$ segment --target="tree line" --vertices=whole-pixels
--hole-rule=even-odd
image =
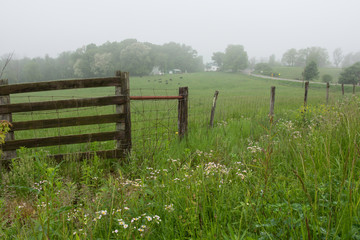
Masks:
[[[289,49],[282,55],[281,62],[282,64],[293,67],[297,66],[303,67],[313,61],[320,67],[324,67],[332,65],[331,64],[328,51],[324,48],[318,47],[307,47],[309,48],[300,49],[298,50],[294,48]],[[337,67],[341,67],[345,68],[350,66],[360,61],[360,52],[350,53],[344,55],[344,54],[341,48],[336,48],[332,54],[333,64]]]
[[[179,69],[184,72],[194,72],[203,71],[204,68],[202,56],[198,56],[197,51],[186,45],[172,42],[160,45],[144,42],[140,42],[135,39],[127,39],[120,42],[107,42],[99,46],[92,44],[87,45],[72,51],[62,52],[58,57],[54,58],[47,56],[34,58],[12,59],[4,71],[3,78],[8,78],[10,83],[14,83],[42,81],[58,79],[81,78],[112,76],[116,70],[126,71],[130,72],[132,76],[141,76],[150,74],[154,67],[163,72],[167,72],[173,69]],[[0,66],[3,66],[7,58],[3,58],[0,63]]]

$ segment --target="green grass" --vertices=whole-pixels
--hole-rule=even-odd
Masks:
[[[331,103],[325,107],[325,89],[323,85],[310,85],[308,108],[303,108],[303,84],[267,80],[236,74],[208,73],[177,75],[162,76],[162,83],[158,83],[159,77],[131,78],[131,95],[177,95],[178,86],[189,86],[190,101],[189,132],[185,139],[178,141],[176,133],[176,101],[132,102],[132,119],[136,130],[134,136],[134,148],[129,159],[123,160],[93,158],[82,162],[69,159],[59,164],[46,157],[46,152],[40,149],[19,151],[20,158],[12,162],[9,170],[2,169],[0,204],[0,239],[248,239],[359,239],[360,195],[359,133],[360,99],[350,94],[351,89],[346,89],[347,93],[343,98],[339,86],[331,86]],[[216,89],[220,91],[216,112],[214,129],[208,128],[212,97]],[[275,116],[271,123],[268,117],[270,86],[276,85]],[[82,95],[113,95],[113,89],[85,90]],[[107,146],[97,143],[89,144],[89,149],[100,150]],[[101,109],[88,109],[88,114],[99,112]],[[173,78],[171,82],[164,84],[164,78]],[[75,92],[69,91],[67,96],[73,96]],[[32,97],[39,98],[39,92]],[[103,111],[113,111],[111,107]],[[166,117],[165,112],[173,118]],[[146,119],[146,124],[140,119]]]
[[[280,73],[280,77],[282,78],[291,79],[301,80],[302,78],[302,73],[304,69],[305,68],[297,67],[273,67],[273,71],[276,72]],[[319,68],[319,79],[315,80],[317,81],[321,81],[321,77],[326,74],[329,74],[333,78],[332,82],[337,84],[340,73],[343,70],[340,68]]]

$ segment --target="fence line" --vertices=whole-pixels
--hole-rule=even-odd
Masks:
[[[116,129],[112,131],[62,136],[60,130],[58,132],[60,136],[45,137],[15,140],[14,138],[5,140],[7,141],[1,147],[3,152],[2,157],[3,161],[16,157],[16,150],[23,146],[28,148],[83,143],[98,141],[116,140],[117,142],[115,150],[99,151],[95,154],[104,154],[108,156],[112,155],[116,157],[122,156],[131,149],[130,112],[128,109],[129,103],[129,77],[128,73],[121,72],[117,72],[115,77],[108,78],[88,79],[66,80],[22,84],[8,85],[4,82],[0,88],[0,92],[8,98],[8,101],[2,101],[0,107],[0,112],[2,119],[9,119],[13,124],[10,134],[14,134],[15,131],[52,128],[56,127],[58,128],[72,126],[112,123],[116,123]],[[21,103],[17,103],[11,104],[9,95],[20,93],[58,90],[78,88],[103,87],[108,87],[111,86],[115,87],[115,96],[87,98],[71,99],[52,101]],[[76,108],[82,108],[96,106],[106,106],[108,105],[116,105],[116,113],[98,116],[87,116],[60,118],[59,109]],[[47,110],[55,110],[57,118],[37,120],[33,120],[33,111],[45,111]],[[23,121],[13,122],[11,118],[13,113],[23,113],[25,112],[31,112],[31,120]],[[57,154],[56,158],[66,157],[69,154]],[[85,157],[91,153],[87,152],[78,154]]]
[[[184,123],[189,121],[193,124],[199,124],[208,125],[214,96],[210,95],[206,98],[188,97],[188,89],[179,91],[179,96],[167,94],[175,89],[156,89],[152,88],[134,89],[136,92],[140,92],[139,96],[130,96],[128,85],[115,85],[117,96],[111,96],[92,98],[81,98],[77,96],[71,96],[72,99],[64,99],[53,101],[31,102],[30,99],[34,100],[50,98],[54,99],[70,97],[64,94],[57,96],[27,96],[29,103],[22,104],[16,103],[12,104],[4,103],[0,108],[0,115],[4,116],[10,113],[17,113],[12,116],[21,120],[15,122],[11,133],[32,129],[36,135],[42,135],[34,130],[58,127],[58,137],[45,137],[37,143],[36,141],[7,139],[7,143],[3,146],[3,150],[10,152],[14,150],[17,143],[28,147],[39,146],[49,146],[50,142],[56,143],[61,142],[61,144],[53,144],[59,147],[66,144],[88,143],[94,141],[106,141],[111,140],[116,146],[115,150],[98,150],[97,154],[104,157],[117,157],[123,154],[123,149],[130,149],[132,145],[137,149],[151,152],[162,147],[166,144],[162,140],[170,140],[185,136],[188,127]],[[213,117],[219,122],[231,118],[252,118],[256,116],[265,117],[269,115],[277,115],[281,112],[289,109],[282,109],[281,105],[292,101],[293,96],[284,97],[277,93],[276,106],[269,109],[269,95],[253,96],[229,96],[222,94],[218,100],[216,113]],[[72,84],[61,81],[62,86],[74,86],[76,88],[97,86],[93,83],[86,82],[94,79],[85,79],[81,84],[70,80]],[[11,94],[21,92],[21,87],[12,87],[4,86],[5,91],[0,87],[1,93]],[[72,131],[72,135],[63,134],[69,130],[63,128],[74,126],[86,126]],[[40,91],[44,89],[55,88],[56,80],[47,86],[42,83],[42,87],[37,87]],[[119,71],[116,77],[108,78],[112,82],[116,79],[129,78]],[[47,115],[52,116],[56,113],[57,119],[38,119],[39,115]],[[96,109],[96,115],[85,116],[89,109]],[[330,90],[327,86],[326,91],[326,102],[329,102]],[[297,107],[301,106],[301,96],[297,96],[298,102],[294,103]],[[88,156],[94,153],[79,153],[80,158]],[[27,97],[15,95],[10,97],[16,100]],[[59,159],[69,154],[56,154],[55,158]],[[97,133],[82,133],[86,130],[97,130]],[[19,119],[30,115],[30,122]],[[103,84],[106,78],[103,78],[94,82]],[[307,93],[305,93],[304,104],[308,104]],[[108,104],[107,110],[103,112],[102,107]],[[111,83],[105,83],[103,87],[109,87]],[[24,90],[27,84],[20,84]],[[99,126],[95,127],[89,127],[90,124]],[[43,111],[35,114],[33,111]],[[54,106],[61,106],[53,110]],[[310,90],[310,103],[312,95]],[[351,89],[347,87],[347,92]],[[72,116],[77,113],[76,117]]]

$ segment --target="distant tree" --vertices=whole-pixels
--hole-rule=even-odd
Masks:
[[[214,52],[212,58],[212,60],[216,63],[218,67],[222,70],[225,56],[225,53],[221,52]]]
[[[319,73],[317,65],[315,61],[312,61],[308,64],[307,64],[304,70],[303,74],[304,80],[310,80],[317,79],[319,75]]]
[[[5,72],[6,67],[7,67],[11,60],[13,56],[13,53],[9,54],[8,55],[3,57],[0,62],[1,62],[0,67],[1,67],[0,70],[0,79],[2,79],[2,77]]]
[[[322,82],[328,83],[332,82],[333,77],[332,76],[328,74],[324,74],[322,77]]]
[[[255,69],[255,66],[257,61],[255,57],[252,57],[249,61],[249,65],[250,69]]]
[[[296,49],[294,48],[288,50],[283,54],[281,62],[287,65],[292,67],[294,66],[296,61],[297,55],[298,54]]]
[[[25,81],[28,82],[33,82],[40,81],[41,79],[41,74],[40,70],[39,65],[35,59],[32,60],[27,62],[25,66],[24,67],[24,76],[26,77]]]
[[[242,45],[230,45],[226,48],[225,52],[224,63],[224,69],[227,70],[234,72],[237,72],[246,68],[248,64],[248,56]]]
[[[273,71],[271,67],[268,63],[257,63],[255,66],[255,72],[258,73],[263,74],[261,75],[266,75],[271,76],[271,75]]]
[[[166,70],[170,70],[175,68],[180,69],[184,72],[192,72],[203,71],[204,69],[203,61],[201,56],[198,56],[197,52],[191,47],[184,44],[179,44],[174,42],[170,42],[165,44],[161,46],[161,52],[165,58],[164,58],[166,66]]]
[[[339,67],[340,63],[342,62],[344,58],[341,48],[336,48],[333,53],[333,57],[334,63],[336,67]]]
[[[297,53],[295,62],[295,66],[302,66],[300,67],[306,66],[308,54],[308,49],[299,49]]]
[[[360,61],[360,52],[355,52],[357,53],[350,53],[346,55],[345,56],[343,59],[342,63],[342,67],[348,67]]]
[[[123,71],[127,71],[129,72],[133,75],[141,76],[146,75],[150,73],[153,67],[149,53],[150,53],[150,47],[149,47],[142,43],[137,42],[130,45],[121,51],[121,68]]]
[[[340,73],[339,82],[339,83],[344,84],[358,84],[360,80],[360,62],[357,62],[351,66],[346,68]]]
[[[74,77],[74,67],[73,69],[74,61],[73,63],[74,60],[72,56],[72,52],[62,52],[56,60],[55,58],[55,65],[58,72],[58,75],[57,75],[59,79],[72,78]]]
[[[276,63],[276,58],[275,54],[272,54],[269,58],[268,64],[273,67],[274,66],[278,63]]]
[[[295,61],[293,62],[295,66],[305,66],[312,61],[314,61],[319,66],[326,66],[329,62],[329,56],[327,50],[323,48],[319,47],[309,47],[311,48],[307,48],[298,50],[295,59]],[[287,58],[287,54],[286,56],[284,53],[285,57],[283,55],[283,62],[286,62]],[[293,54],[294,52],[295,54],[296,49],[291,49]]]
[[[313,61],[317,64],[317,66],[323,67],[327,65],[329,62],[329,57],[328,52],[325,48],[317,47],[310,47],[312,48],[307,48],[307,52],[306,63],[307,64]]]
[[[111,53],[97,53],[94,55],[94,59],[92,62],[91,66],[91,70],[94,76],[99,77],[108,76],[112,74],[113,68],[111,60]]]

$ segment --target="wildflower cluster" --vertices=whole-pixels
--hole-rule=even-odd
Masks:
[[[218,126],[224,126],[224,127],[228,125],[228,122],[223,120],[217,123]]]
[[[127,233],[131,232],[134,233],[138,233],[141,235],[139,236],[144,236],[143,234],[151,229],[154,225],[155,224],[160,224],[161,220],[161,218],[157,215],[150,216],[145,213],[141,215],[136,217],[131,218],[121,218],[117,219],[117,226],[115,226],[115,228],[112,232],[113,234],[118,235],[122,233]],[[128,216],[123,216],[126,217]]]
[[[228,174],[230,169],[229,169],[224,165],[219,164],[212,162],[210,162],[206,164],[205,163],[204,170],[205,175],[215,175],[217,173]]]
[[[198,150],[196,150],[195,153],[197,156],[207,158],[212,158],[213,156],[213,150],[210,150],[210,153],[205,152]]]
[[[46,180],[42,180],[44,181],[41,181],[37,183],[35,182],[33,186],[33,188],[37,190],[39,192],[41,192],[43,189],[43,184],[45,184],[49,181]]]
[[[150,176],[146,177],[147,181],[148,180],[152,179],[155,180],[161,175],[164,173],[166,174],[168,171],[168,169],[154,169],[150,167],[145,168],[150,171],[149,172]]]
[[[170,205],[165,205],[164,209],[169,212],[171,212],[175,210],[174,207],[174,205],[172,204],[168,204]]]
[[[247,148],[247,150],[248,150],[252,153],[262,152],[264,150],[260,147],[255,145],[253,145],[252,141]]]

